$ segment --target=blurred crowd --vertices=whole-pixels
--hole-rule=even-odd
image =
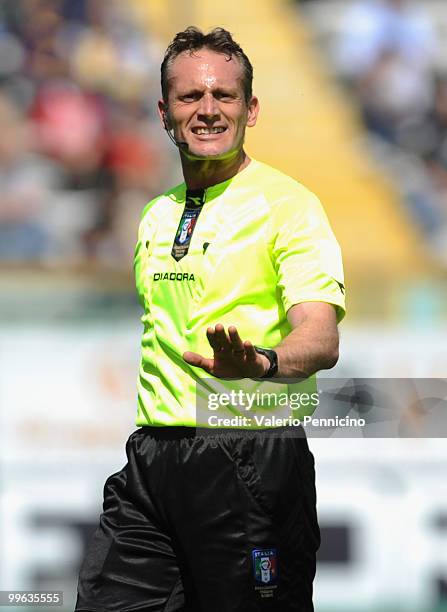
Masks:
[[[159,67],[162,48],[133,12],[131,3],[116,0],[0,0],[0,263],[37,263],[43,265],[84,265],[92,262],[107,266],[129,269],[135,242],[137,224],[142,208],[166,183],[169,170],[169,145],[157,122],[155,111],[159,90]]]
[[[155,112],[159,89],[159,65],[163,49],[146,23],[133,10],[135,2],[115,0],[0,0],[0,263],[39,263],[45,265],[81,265],[92,262],[129,269],[139,216],[144,204],[170,182],[172,148],[160,128]],[[346,0],[332,58],[340,75],[358,101],[365,124],[380,144],[379,155],[384,159],[435,257],[447,264],[447,76],[440,68],[440,35],[428,3],[409,0]],[[327,5],[333,0],[314,0]]]
[[[334,55],[338,71],[358,100],[365,125],[381,145],[379,149],[392,173],[416,222],[422,231],[433,255],[441,262],[447,265],[447,76],[439,59],[442,54],[440,27],[428,3],[408,0],[353,0],[347,4],[342,20]],[[444,10],[444,17],[447,23],[447,5]]]

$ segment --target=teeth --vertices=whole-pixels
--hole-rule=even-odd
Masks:
[[[199,135],[206,134],[215,134],[220,133],[224,131],[224,127],[217,127],[213,128],[197,128],[195,129],[195,133]]]

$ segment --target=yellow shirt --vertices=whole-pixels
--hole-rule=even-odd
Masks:
[[[252,160],[246,168],[229,180],[206,189],[203,195],[204,202],[191,233],[188,252],[177,261],[172,255],[174,239],[186,239],[188,222],[184,216],[186,188],[184,183],[156,198],[147,205],[142,216],[135,256],[136,285],[144,309],[141,360],[138,385],[138,404],[137,425],[208,425],[196,412],[196,382],[212,392],[213,379],[203,371],[184,362],[182,355],[187,349],[207,356],[213,355],[206,337],[206,328],[221,323],[226,327],[235,324],[241,338],[263,347],[275,347],[292,330],[285,314],[292,305],[308,301],[322,301],[335,305],[339,321],[345,314],[342,260],[340,250],[319,200],[300,183],[265,164]],[[219,410],[234,415],[237,407],[229,406]],[[227,384],[215,378],[216,389]],[[250,389],[254,390],[260,381],[250,381]]]

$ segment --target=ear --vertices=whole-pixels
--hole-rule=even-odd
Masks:
[[[252,127],[256,125],[258,115],[260,107],[258,98],[253,95],[248,105],[247,127]]]
[[[167,108],[167,106],[164,100],[159,100],[158,103],[158,112],[162,125],[165,130],[171,130],[172,128],[169,118],[169,114]]]

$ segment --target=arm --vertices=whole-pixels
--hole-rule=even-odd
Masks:
[[[338,360],[338,349],[339,339],[335,309],[331,304],[320,302],[305,302],[291,307],[287,314],[288,320],[293,329],[275,349],[278,356],[278,372],[275,377],[293,377],[300,378],[307,377],[320,370],[333,368]]]
[[[333,367],[338,360],[338,334],[335,310],[332,305],[321,302],[308,302],[292,306],[288,312],[288,319],[293,329],[275,349],[278,355],[279,370],[275,377],[290,378],[300,378],[307,377],[319,370]],[[235,326],[230,326],[227,334],[222,324],[218,324],[214,328],[210,327],[207,331],[208,341],[213,350],[213,358],[207,358],[194,352],[187,352],[182,356],[186,362],[220,378],[257,378],[263,376],[269,367],[268,359],[256,352],[252,343],[246,339],[243,343]]]

